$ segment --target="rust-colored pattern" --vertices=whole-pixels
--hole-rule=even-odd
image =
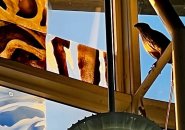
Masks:
[[[99,84],[100,78],[100,74],[99,67],[100,63],[98,57],[99,59],[99,51],[95,49],[91,48],[81,44],[79,44],[78,47],[78,66],[80,70],[81,79],[84,81],[97,85]]]
[[[106,87],[107,85],[107,73],[106,52],[92,48],[82,44],[77,43],[57,37],[53,37],[47,44],[48,45],[47,50],[47,69],[50,71],[66,76],[80,80],[93,84],[102,86]],[[51,44],[53,46],[48,46]]]
[[[64,48],[65,47],[67,47],[68,48],[70,43],[69,41],[61,39],[57,37],[55,37],[52,41],[53,49],[54,47],[54,52],[53,52],[55,56],[58,66],[59,72],[60,74],[65,76],[69,76],[68,74],[67,67],[66,58],[66,54]]]
[[[46,0],[1,0],[0,5],[0,57],[1,57],[16,61],[38,68],[45,69],[46,67],[45,41],[46,33]]]
[[[0,18],[1,20],[16,24],[27,28],[41,32],[46,33],[46,9],[46,0],[1,0],[0,5],[1,6],[0,11]]]

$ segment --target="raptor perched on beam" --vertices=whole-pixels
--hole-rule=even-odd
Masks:
[[[144,23],[138,23],[133,27],[136,27],[138,30],[142,39],[143,44],[144,48],[150,55],[156,59],[159,59],[162,54],[170,43],[170,41],[165,35],[158,31],[152,29],[148,24]],[[172,63],[172,60],[170,60],[169,63]],[[154,64],[155,67],[156,63],[156,61]]]

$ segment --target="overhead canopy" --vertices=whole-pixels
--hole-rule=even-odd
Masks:
[[[49,0],[50,5],[53,10],[65,10],[82,11],[89,11],[89,12],[93,11],[104,11],[104,0]],[[138,0],[138,7],[139,5],[138,13],[141,14],[151,15],[156,14],[154,10],[150,4],[149,1],[145,0]],[[178,15],[185,16],[185,4],[184,0],[170,0],[170,1],[173,5],[173,6],[178,14]],[[100,10],[98,8],[98,7],[102,9]]]

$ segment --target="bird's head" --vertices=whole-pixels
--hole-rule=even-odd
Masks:
[[[143,31],[146,30],[144,31],[149,30],[151,29],[149,25],[145,23],[138,23],[133,26],[136,27],[139,31]]]

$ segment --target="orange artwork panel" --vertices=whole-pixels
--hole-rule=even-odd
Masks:
[[[46,0],[1,0],[0,5],[0,57],[8,59],[32,66],[38,68],[45,69],[46,67],[46,52],[45,48],[46,28],[46,19],[47,13]]]

